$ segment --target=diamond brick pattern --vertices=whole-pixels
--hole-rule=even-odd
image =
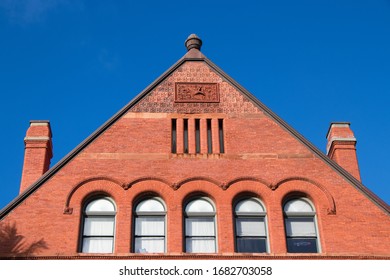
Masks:
[[[227,114],[234,113],[257,113],[261,111],[256,106],[229,83],[225,81],[204,63],[191,61],[185,63],[170,76],[153,90],[141,101],[131,109],[131,112],[167,113],[197,114],[202,113],[223,113]],[[220,99],[220,103],[175,103],[175,83],[216,83],[219,85]]]

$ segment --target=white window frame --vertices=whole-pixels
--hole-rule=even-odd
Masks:
[[[266,209],[264,205],[261,200],[255,197],[246,197],[239,199],[234,205],[234,227],[235,247],[235,251],[238,253],[269,253],[269,244],[268,231],[267,220]],[[264,226],[265,235],[242,236],[238,235],[237,228],[237,221],[241,218],[256,219],[256,218],[260,220],[261,219],[263,220]],[[265,240],[265,249],[267,249],[263,252],[240,252],[238,249],[238,239],[240,239],[241,238],[264,238]],[[236,208],[237,208],[238,204],[245,201],[250,201],[250,200],[254,201],[260,205],[262,207],[263,211],[257,212],[238,212]]]
[[[81,232],[80,252],[85,253],[114,253],[115,243],[116,221],[116,214],[117,210],[115,202],[109,197],[105,196],[98,196],[90,199],[84,204],[83,211],[82,223]],[[86,235],[85,230],[86,220],[89,218],[109,218],[113,219],[113,230],[112,228],[113,234],[111,235]],[[100,252],[94,251],[96,252],[84,251],[84,246],[87,238],[100,238],[112,238],[112,245],[111,252]],[[112,204],[114,211],[87,211],[88,206],[95,201],[99,200],[105,200]]]
[[[217,253],[218,251],[218,246],[216,216],[216,210],[215,205],[212,200],[207,197],[201,196],[197,197],[194,197],[187,201],[184,208],[184,226],[183,224],[184,232],[184,251],[187,253],[195,253],[200,254],[205,253],[210,254]],[[212,238],[214,242],[214,252],[194,252],[190,251],[187,247],[187,239],[189,238],[193,238],[193,235],[187,235],[187,219],[191,219],[192,218],[200,218],[198,219],[207,218],[212,218],[213,222],[214,235],[213,236],[209,235],[205,236],[195,236],[199,238],[205,237],[203,238]],[[214,211],[208,212],[191,212],[187,211],[187,208],[190,203],[199,200],[203,200],[210,204],[212,206],[213,210]]]
[[[293,253],[291,254],[300,253],[316,254],[321,253],[320,239],[317,220],[316,209],[314,205],[311,200],[305,197],[299,197],[294,196],[294,197],[287,198],[283,204],[283,208],[284,222],[285,231],[286,245],[287,253]],[[295,235],[289,236],[287,230],[287,224],[289,221],[289,219],[293,219],[295,218],[300,219],[308,218],[312,219],[313,226],[315,230],[315,235],[309,236],[298,236],[300,235],[294,236]],[[315,252],[288,252],[288,239],[299,239],[315,239],[316,243],[316,247],[317,251]],[[300,200],[306,202],[312,209],[312,211],[302,212],[304,211],[285,211],[286,204],[295,200]]]
[[[161,198],[157,197],[145,197],[137,201],[134,208],[133,223],[134,224],[133,229],[134,234],[133,235],[133,249],[134,253],[166,253],[167,251],[167,234],[166,217],[167,215],[166,206],[164,202]],[[163,217],[164,227],[164,235],[138,235],[136,234],[137,230],[136,228],[137,224],[137,218],[154,218],[158,217],[159,218]],[[137,252],[136,244],[136,240],[137,238],[141,238],[143,237],[159,237],[164,239],[164,248],[163,252],[147,252],[139,251]],[[141,202],[142,203],[147,201],[150,200],[154,200],[160,203],[162,206],[164,210],[162,211],[137,211],[137,208]]]

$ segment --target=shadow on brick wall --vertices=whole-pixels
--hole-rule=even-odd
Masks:
[[[15,223],[13,224],[0,224],[0,258],[8,258],[27,257],[32,256],[37,253],[45,249],[48,249],[47,245],[43,238],[37,241],[31,243],[27,243],[23,235],[19,234]]]

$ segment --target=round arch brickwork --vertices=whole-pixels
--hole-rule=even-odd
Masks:
[[[115,200],[120,200],[120,196],[117,192],[122,192],[124,189],[124,184],[112,178],[106,177],[93,177],[84,180],[79,183],[72,188],[67,197],[65,204],[64,214],[72,214],[75,207],[79,208],[83,201],[93,193],[102,193],[106,194],[111,197]]]
[[[327,214],[332,215],[336,214],[336,205],[333,197],[327,189],[319,183],[311,179],[302,177],[290,177],[281,180],[274,184],[276,192],[280,201],[280,205],[282,205],[284,198],[288,195],[295,192],[300,193],[306,194],[313,202],[317,206],[326,207]]]

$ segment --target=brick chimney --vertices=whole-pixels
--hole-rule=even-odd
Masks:
[[[360,181],[361,180],[357,157],[356,152],[356,139],[350,127],[350,123],[346,122],[332,122],[327,134],[327,156],[333,160],[337,163],[357,179]]]
[[[30,121],[30,126],[26,133],[26,137],[24,138],[25,146],[24,164],[23,166],[21,183],[20,188],[20,194],[24,191],[33,183],[39,178],[49,169],[50,165],[50,161],[53,155],[52,150],[52,136],[51,129],[49,121]]]

